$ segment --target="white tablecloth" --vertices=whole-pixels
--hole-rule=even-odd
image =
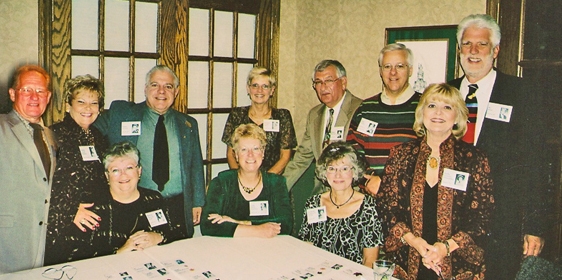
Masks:
[[[77,269],[68,271],[75,274],[74,279],[115,279],[124,280],[131,279],[135,280],[144,279],[239,279],[243,280],[262,279],[310,279],[314,280],[327,279],[373,279],[372,269],[350,261],[289,236],[278,236],[270,239],[256,238],[220,238],[204,236],[175,242],[164,246],[156,246],[143,251],[133,252],[90,259],[66,264]],[[11,279],[49,279],[42,276],[42,272],[51,267],[44,267],[0,276],[0,280]],[[59,270],[65,264],[50,266]],[[62,279],[67,279],[65,275]]]

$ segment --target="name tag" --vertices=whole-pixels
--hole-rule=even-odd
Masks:
[[[320,207],[313,208],[311,209],[307,209],[307,220],[308,224],[311,224],[326,221],[327,219],[326,209],[325,205]]]
[[[378,125],[378,123],[373,121],[367,120],[369,119],[362,118],[358,126],[357,131],[358,131],[369,136],[373,136],[375,132]]]
[[[513,107],[509,105],[506,105],[495,103],[490,102],[487,109],[485,117],[491,119],[495,120],[509,123],[510,121],[512,111]]]
[[[447,187],[458,190],[465,191],[466,191],[467,187],[467,185],[470,174],[468,173],[445,168],[443,174],[441,185]]]
[[[265,216],[269,215],[269,205],[268,201],[250,201],[250,216]]]
[[[270,119],[266,119],[264,120],[263,121],[263,127],[264,131],[269,132],[279,132],[280,123],[279,120]]]
[[[122,122],[121,125],[121,136],[137,136],[141,134],[141,122],[139,121],[132,121],[128,122]]]
[[[151,227],[155,227],[161,225],[166,224],[168,223],[165,216],[163,211],[160,209],[154,211],[146,213],[145,214],[149,222]]]
[[[94,146],[79,146],[80,151],[83,161],[99,161],[99,158],[97,154],[96,150]]]
[[[330,140],[331,142],[336,141],[341,141],[345,140],[343,136],[344,134],[344,127],[342,126],[338,127],[333,127],[331,131]]]

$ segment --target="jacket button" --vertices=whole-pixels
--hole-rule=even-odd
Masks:
[[[43,221],[40,221],[39,224],[40,226],[43,225]]]

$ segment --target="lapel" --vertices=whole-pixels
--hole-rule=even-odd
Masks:
[[[336,126],[340,127],[341,126],[346,126],[346,125],[354,112],[351,108],[351,100],[352,100],[350,92],[346,90],[346,92],[344,96],[338,117],[336,121]]]
[[[36,165],[41,167],[43,171],[42,162],[39,153],[36,148],[35,144],[33,140],[33,136],[31,136],[24,124],[19,118],[16,114],[16,112],[12,110],[9,114],[10,119],[10,123],[12,126],[12,130],[17,139],[29,154],[34,161]],[[49,148],[51,146],[49,142],[48,144]],[[53,158],[52,154],[50,158]]]
[[[312,141],[312,149],[315,154],[316,158],[318,158],[321,152],[322,148],[322,144],[325,127],[324,124],[324,113],[327,108],[324,104],[320,104],[313,122],[310,136]]]

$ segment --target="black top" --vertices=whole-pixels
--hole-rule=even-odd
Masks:
[[[426,181],[424,190],[423,207],[423,225],[422,238],[427,241],[428,244],[434,244],[437,240],[437,211],[438,189],[437,184],[432,187]],[[437,274],[433,271],[426,268],[423,264],[421,260],[420,262],[419,271],[417,279],[424,280],[438,279]]]

